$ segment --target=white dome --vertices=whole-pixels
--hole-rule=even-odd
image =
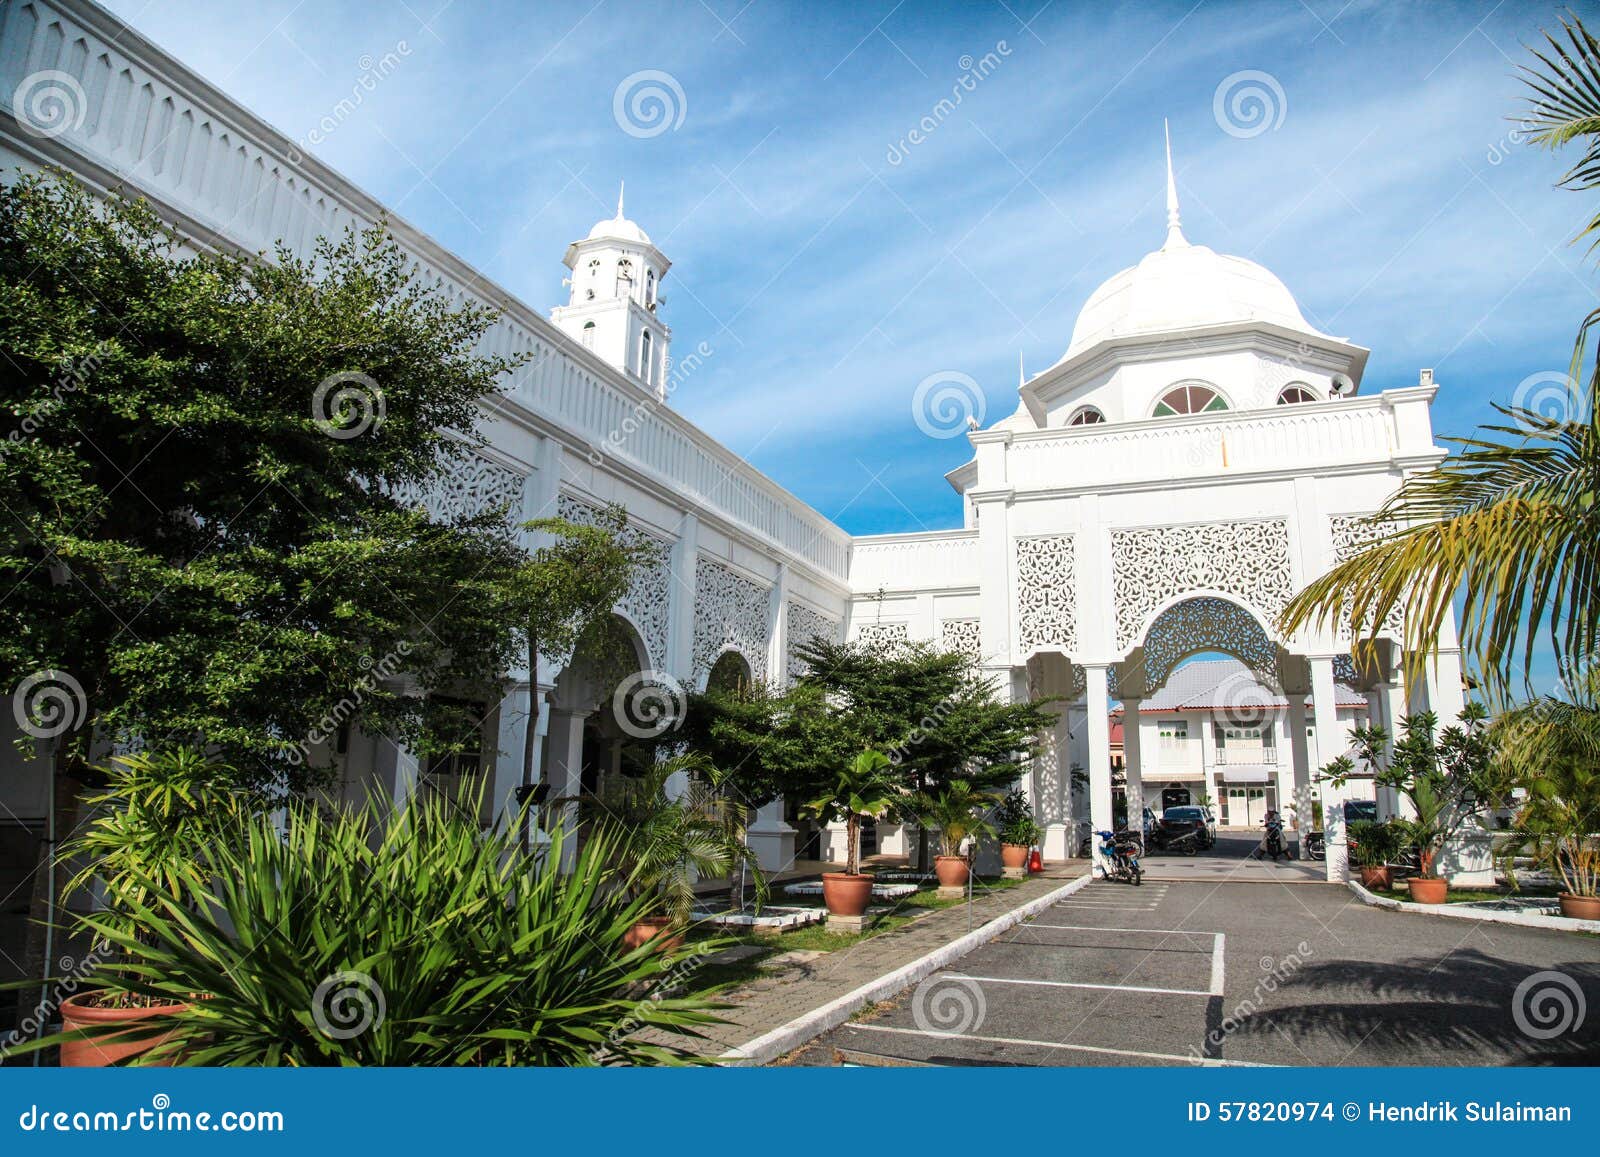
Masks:
[[[632,220],[619,216],[597,222],[588,233],[586,240],[617,240],[639,244],[651,244],[649,236]]]
[[[1323,337],[1305,321],[1291,293],[1277,277],[1253,260],[1218,254],[1207,247],[1188,244],[1179,233],[1161,249],[1147,255],[1140,263],[1113,276],[1096,289],[1077,318],[1066,358],[1070,358],[1105,340],[1241,322],[1267,322]]]
[[[1325,337],[1306,323],[1292,295],[1277,277],[1252,260],[1219,254],[1207,247],[1191,245],[1182,232],[1169,135],[1167,139],[1167,237],[1161,248],[1104,282],[1093,293],[1077,318],[1064,362],[1105,341],[1244,323],[1271,323],[1314,336]]]

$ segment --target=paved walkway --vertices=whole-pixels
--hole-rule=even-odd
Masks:
[[[709,1028],[700,1052],[719,1055],[748,1042],[869,982],[915,960],[1012,909],[1056,889],[1087,871],[1086,861],[1068,861],[1036,875],[1014,888],[978,896],[972,903],[932,911],[906,925],[839,950],[816,955],[801,952],[769,974],[724,996],[737,1006],[718,1014],[730,1023]]]
[[[1194,881],[1132,886],[1096,881],[881,1006],[880,1015],[841,1026],[800,1053],[798,1063],[829,1065],[843,1059],[870,1064],[1005,1065],[1125,1065],[1248,1064],[1329,1066],[1585,1064],[1600,1063],[1600,938],[1570,932],[1421,918],[1362,905],[1348,889],[1331,885],[1284,887]]]

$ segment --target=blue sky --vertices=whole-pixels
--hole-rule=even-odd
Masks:
[[[1559,11],[1555,5],[1351,3],[1121,5],[1013,0],[965,4],[703,2],[563,4],[213,0],[200,20],[189,2],[110,0],[112,10],[291,136],[301,140],[350,93],[368,60],[395,52],[398,66],[311,150],[541,311],[563,301],[561,251],[613,208],[619,179],[628,181],[628,210],[675,263],[663,289],[677,350],[708,342],[716,354],[673,398],[680,410],[847,529],[857,533],[957,525],[959,502],[941,475],[969,456],[965,439],[929,439],[912,419],[911,393],[928,374],[961,371],[984,386],[989,421],[1013,410],[1019,351],[1033,373],[1062,356],[1078,311],[1096,284],[1159,245],[1164,231],[1161,119],[1170,118],[1186,232],[1192,241],[1260,261],[1285,281],[1313,325],[1373,349],[1364,389],[1413,384],[1422,366],[1437,370],[1436,428],[1465,434],[1531,374],[1564,370],[1576,324],[1595,303],[1595,269],[1568,242],[1593,206],[1583,195],[1553,190],[1563,159],[1517,144],[1509,134],[1522,91],[1515,69]],[[644,69],[667,73],[677,88],[670,129],[648,136],[625,132],[613,110],[619,84]],[[1227,132],[1214,106],[1220,85],[1244,70],[1267,74],[1271,126],[1254,135]],[[977,59],[999,61],[947,117],[933,112]],[[924,142],[890,155],[928,115],[941,121]]]

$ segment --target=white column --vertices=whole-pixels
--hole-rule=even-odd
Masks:
[[[1077,855],[1077,828],[1072,787],[1071,768],[1074,761],[1074,742],[1071,725],[1071,711],[1066,703],[1055,704],[1056,720],[1045,738],[1047,749],[1041,757],[1047,771],[1053,773],[1055,794],[1047,797],[1037,782],[1032,796],[1037,821],[1044,827],[1042,857],[1047,860],[1063,860]]]
[[[379,739],[379,748],[377,759],[380,782],[387,782],[391,788],[393,803],[397,810],[405,808],[415,793],[420,772],[418,758],[415,753],[387,738]]]
[[[1085,665],[1087,718],[1084,729],[1087,747],[1091,822],[1094,833],[1113,830],[1112,793],[1109,742],[1109,701],[1106,664]],[[1095,862],[1104,870],[1105,866],[1100,851],[1100,840],[1096,833],[1090,841]]]
[[[1288,705],[1286,715],[1289,742],[1288,757],[1291,763],[1292,795],[1288,802],[1293,815],[1293,823],[1299,843],[1300,859],[1310,859],[1307,850],[1307,837],[1314,827],[1314,818],[1310,746],[1307,732],[1308,722],[1304,691],[1287,691]]]
[[[693,674],[693,647],[695,610],[698,522],[694,514],[685,514],[680,523],[677,541],[673,545],[669,559],[671,582],[669,601],[667,672],[689,689]]]
[[[1143,816],[1142,812],[1145,802],[1142,772],[1142,723],[1139,697],[1128,696],[1123,698],[1124,750],[1128,805],[1128,825],[1131,830],[1142,831]]]
[[[498,708],[497,749],[494,766],[491,807],[495,822],[514,819],[518,810],[516,792],[522,781],[525,756],[525,744],[530,712],[530,686],[523,680],[507,684]],[[540,752],[536,744],[534,776],[537,781]]]
[[[1314,657],[1309,660],[1312,680],[1312,704],[1315,721],[1319,770],[1339,755],[1346,746],[1338,717],[1332,657]],[[1326,853],[1326,877],[1331,882],[1342,882],[1348,879],[1349,871],[1343,805],[1348,796],[1348,790],[1325,780],[1321,783]]]
[[[1440,729],[1457,724],[1467,701],[1462,682],[1461,658],[1459,650],[1441,650],[1426,666],[1426,691],[1430,710],[1436,715]]]
[[[1272,750],[1277,761],[1272,773],[1276,789],[1276,805],[1287,829],[1289,822],[1287,818],[1294,799],[1294,768],[1287,713],[1272,716],[1267,725],[1273,729],[1275,743]]]
[[[1368,691],[1369,725],[1382,728],[1387,736],[1384,747],[1386,767],[1392,758],[1394,744],[1399,732],[1399,705],[1403,698],[1403,690],[1391,684],[1378,683]],[[1387,819],[1402,814],[1402,803],[1406,810],[1413,810],[1393,788],[1379,787],[1377,793],[1380,819]]]
[[[1200,732],[1200,749],[1205,792],[1209,797],[1220,819],[1222,807],[1217,782],[1219,761],[1216,742],[1213,717],[1208,714],[1194,717]],[[1230,816],[1230,823],[1237,823],[1237,817]]]
[[[551,786],[551,797],[575,800],[581,789],[584,714],[567,709],[552,707],[549,712],[550,720],[549,730],[550,764],[546,778]],[[563,849],[562,865],[570,866],[577,854],[576,839],[578,808],[576,802],[568,802],[552,813],[556,817],[554,826],[564,827],[569,834]]]
[[[769,592],[767,619],[769,630],[768,636],[767,681],[775,687],[783,688],[788,686],[788,667],[789,653],[787,629],[787,611],[790,574],[787,564],[780,564],[775,581]]]
[[[755,855],[762,870],[767,872],[786,871],[793,867],[796,849],[796,831],[783,819],[784,801],[778,798],[758,809],[755,819],[746,833],[747,844]]]

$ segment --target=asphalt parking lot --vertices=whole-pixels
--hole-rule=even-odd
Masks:
[[[1337,885],[1184,881],[1148,882],[1142,887],[1097,881],[899,996],[891,1007],[826,1034],[796,1058],[802,1063],[993,1065],[1479,1065],[1600,1063],[1600,937],[1396,913],[1366,907]]]

